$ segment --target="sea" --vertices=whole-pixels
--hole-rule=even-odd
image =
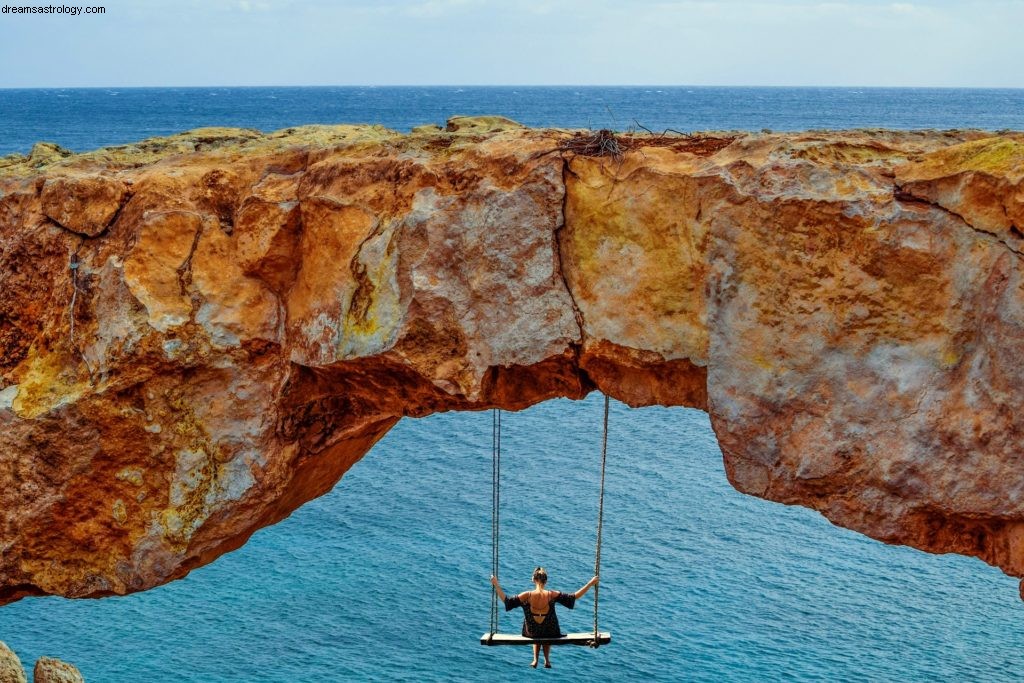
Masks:
[[[1024,679],[1024,609],[1015,580],[975,559],[888,546],[831,524],[817,513],[745,496],[729,486],[708,417],[698,409],[631,408],[614,401],[611,406],[598,622],[614,639],[608,646],[554,648],[551,670],[529,668],[529,648],[480,646],[489,625],[491,552],[491,413],[448,413],[402,421],[328,493],[254,536],[246,545],[180,580],[141,594],[95,600],[31,598],[0,608],[0,636],[29,667],[42,654],[75,663],[90,683],[402,681],[636,681],[1019,681]],[[265,130],[314,123],[375,123],[402,130],[461,114],[501,114],[533,126],[694,131],[873,127],[1024,129],[1024,90],[675,87],[437,87],[204,88],[0,90],[0,154],[25,153],[40,139],[79,151],[205,126],[236,126]],[[552,589],[575,591],[593,575],[600,468],[602,397],[593,393],[582,401],[554,400],[503,416],[500,578],[508,591],[527,590],[534,566],[546,566]],[[559,608],[564,631],[593,629],[593,591],[572,611]],[[500,615],[501,631],[519,632],[521,611]]]

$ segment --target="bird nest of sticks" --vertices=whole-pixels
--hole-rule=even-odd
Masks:
[[[614,132],[608,129],[603,129],[594,131],[581,131],[574,133],[570,139],[561,142],[558,147],[559,151],[571,153],[579,156],[596,157],[611,157],[617,159],[621,158],[625,151],[620,143],[619,138]]]
[[[658,135],[641,126],[646,133],[639,133],[632,131],[620,134],[608,129],[575,132],[571,137],[559,143],[557,151],[585,157],[608,157],[620,162],[627,152],[647,147],[668,147],[677,151],[686,152],[700,156],[710,156],[727,146],[737,138],[733,136],[716,137],[698,134],[689,134],[669,129]]]

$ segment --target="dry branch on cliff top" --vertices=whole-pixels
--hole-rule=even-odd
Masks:
[[[559,143],[556,151],[587,157],[609,157],[619,161],[627,152],[647,147],[665,147],[702,156],[708,156],[717,152],[735,140],[735,136],[714,137],[700,134],[688,134],[668,129],[659,135],[641,125],[646,134],[640,134],[632,131],[620,134],[608,129],[602,129],[594,131],[578,131],[570,138]]]

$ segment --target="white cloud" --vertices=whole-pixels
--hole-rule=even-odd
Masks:
[[[424,18],[425,17],[437,17],[445,15],[455,11],[463,11],[475,5],[482,4],[477,0],[416,0],[418,1],[408,3],[402,10],[408,16]]]

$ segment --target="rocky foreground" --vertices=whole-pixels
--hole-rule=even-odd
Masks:
[[[40,657],[37,661],[33,670],[33,677],[34,683],[85,683],[84,678],[78,669],[73,665],[54,658],[46,657]],[[21,662],[17,655],[4,643],[0,640],[0,683],[27,683],[27,678]]]
[[[695,406],[709,412],[733,486],[748,494],[816,509],[834,522],[885,542],[976,556],[1014,576],[1024,576],[1024,467],[1020,410],[1024,402],[1024,135],[972,131],[610,136],[527,129],[499,118],[463,119],[403,135],[378,127],[307,127],[270,134],[214,128],[75,156],[48,144],[0,161],[0,603],[43,593],[85,598],[143,590],[183,576],[328,490],[400,418],[448,410],[517,409],[557,396],[578,398],[595,389],[633,405]]]

